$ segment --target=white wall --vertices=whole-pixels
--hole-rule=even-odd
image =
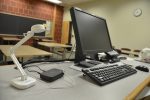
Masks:
[[[100,16],[106,19],[107,21],[108,27],[110,34],[112,43],[116,48],[120,48],[125,47],[133,49],[141,49],[145,47],[150,47],[150,0],[97,0],[95,1],[78,5],[74,5],[80,8],[98,16]],[[133,15],[133,11],[137,8],[141,8],[142,10],[142,15],[138,17],[134,17]],[[64,20],[71,20],[69,11],[69,7],[67,8],[66,6],[64,14]]]

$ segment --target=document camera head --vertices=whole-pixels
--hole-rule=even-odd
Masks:
[[[35,24],[37,25],[33,25],[31,28],[31,31],[35,33],[40,33],[45,31],[46,30],[44,25],[40,24]]]

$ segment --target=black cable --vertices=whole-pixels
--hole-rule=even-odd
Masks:
[[[22,67],[25,68],[26,68],[25,65],[29,64],[34,63],[47,62],[59,62],[70,61],[74,61],[74,59],[64,59],[62,60],[39,60],[29,61],[22,63]]]
[[[32,67],[36,67],[42,71],[44,72],[46,71],[42,69],[38,66],[36,65],[32,65],[30,66],[24,66],[24,68]]]
[[[35,72],[39,74],[42,74],[40,72],[33,70],[29,70],[28,68],[26,69],[30,72]]]

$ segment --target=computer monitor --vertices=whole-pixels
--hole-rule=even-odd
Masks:
[[[105,19],[94,15],[86,12],[78,8],[73,7],[70,9],[71,19],[72,17],[72,22],[74,30],[76,42],[76,48],[75,59],[75,63],[77,63],[86,59],[87,56],[93,59],[96,57],[94,56],[98,54],[96,53],[109,52],[113,50],[109,34],[107,24]]]

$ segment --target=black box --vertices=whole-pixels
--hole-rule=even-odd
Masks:
[[[40,78],[45,81],[50,82],[54,81],[60,78],[64,75],[63,70],[57,69],[51,69],[49,70],[44,72],[40,74]]]

